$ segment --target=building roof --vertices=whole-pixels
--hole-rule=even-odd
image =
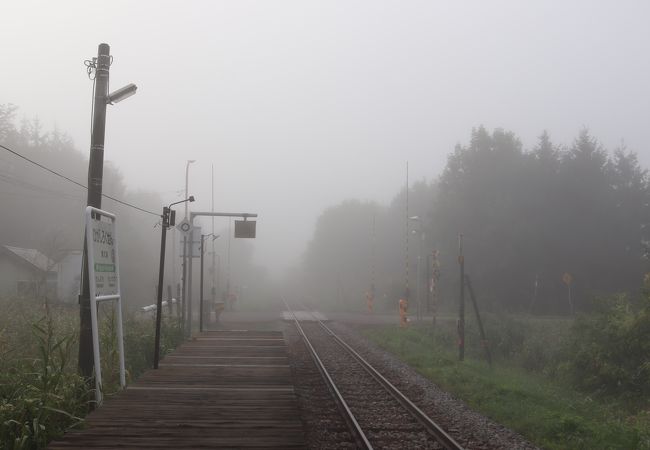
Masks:
[[[5,245],[2,246],[11,253],[40,270],[46,272],[56,272],[55,262],[42,253],[35,249],[29,249]]]

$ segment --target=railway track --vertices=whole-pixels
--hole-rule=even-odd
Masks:
[[[335,400],[339,411],[344,419],[357,448],[369,449],[376,448],[400,448],[463,449],[459,444],[382,375],[368,362],[321,321],[316,319],[308,322],[299,320],[284,298],[286,309],[292,314],[295,325],[327,387]]]

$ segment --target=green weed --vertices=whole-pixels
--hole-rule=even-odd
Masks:
[[[7,312],[0,319],[0,449],[7,450],[44,448],[51,440],[61,436],[67,429],[83,426],[83,417],[90,411],[94,397],[92,385],[77,373],[78,325],[78,309],[74,306],[50,305],[48,309],[42,308],[40,302],[11,299],[0,299],[0,308]],[[148,318],[128,316],[124,322],[127,381],[135,379],[144,371],[152,367],[153,357],[153,321]],[[100,346],[104,395],[109,396],[119,390],[119,365],[115,313],[110,309],[100,314]],[[163,355],[182,342],[182,335],[176,320],[164,319],[162,328],[161,351]]]
[[[429,329],[415,327],[405,330],[394,327],[366,329],[365,334],[382,347],[396,355],[442,388],[450,392],[487,416],[519,432],[532,442],[549,449],[650,449],[650,421],[647,413],[632,415],[603,401],[585,395],[575,390],[569,383],[551,379],[542,373],[526,370],[516,363],[517,357],[508,360],[500,356],[490,369],[478,351],[469,353],[464,362],[459,362],[454,347],[448,345],[448,339],[438,339],[439,334],[445,334],[444,327],[432,333]]]

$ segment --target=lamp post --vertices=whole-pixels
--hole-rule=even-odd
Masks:
[[[201,333],[203,331],[204,311],[203,306],[204,302],[204,246],[205,238],[212,236],[212,242],[220,237],[220,235],[215,235],[212,233],[207,234],[201,234],[200,247],[200,304],[200,308],[199,315],[200,313],[199,323],[200,327],[199,328]]]
[[[185,326],[187,302],[186,301],[187,286],[186,282],[187,274],[187,248],[188,244],[186,235],[184,235],[183,240],[182,267],[182,289],[181,326],[184,331]],[[188,198],[189,172],[189,165],[197,160],[186,160],[185,193],[185,198]],[[185,207],[185,212],[184,219],[188,219],[188,205],[186,202]],[[192,245],[191,241],[189,245]]]
[[[175,212],[171,210],[171,206],[181,203],[193,202],[195,197],[191,196],[190,197],[180,201],[171,204],[167,207],[163,207],[162,222],[161,245],[160,256],[159,275],[157,295],[156,322],[154,357],[154,369],[158,369],[160,352],[160,334],[162,311],[162,297],[164,274],[166,234],[167,228],[174,225],[175,220]]]
[[[185,188],[185,198],[188,198],[188,193],[189,173],[189,165],[192,163],[196,162],[196,160],[187,160],[186,163],[186,167]],[[185,207],[185,211],[184,218],[188,218],[188,205],[186,202]]]
[[[95,93],[93,103],[93,111],[91,140],[88,175],[88,186],[87,205],[100,209],[101,205],[102,190],[106,111],[107,104],[117,103],[135,94],[138,86],[130,84],[109,94],[109,71],[111,63],[110,46],[104,42],[98,46],[98,56],[86,65],[95,71]],[[90,284],[87,255],[87,243],[84,238],[84,251],[82,273],[81,292],[79,300],[80,308],[80,328],[78,362],[79,372],[86,378],[92,377],[94,358],[93,354],[90,293]]]
[[[422,253],[422,248],[424,244],[425,236],[422,221],[418,215],[409,217],[409,219],[418,223],[419,228],[418,232],[420,236],[420,243],[418,251],[418,256],[416,268],[417,273],[416,278],[416,288],[417,310],[417,319],[418,321],[422,320],[421,295],[421,286],[422,282],[421,277],[422,265],[421,267]],[[416,233],[415,229],[413,232]]]

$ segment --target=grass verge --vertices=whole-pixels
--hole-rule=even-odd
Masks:
[[[73,305],[51,305],[47,308],[37,301],[6,299],[0,298],[0,309],[8,313],[0,317],[0,450],[38,449],[45,448],[50,441],[63,435],[67,429],[84,427],[84,417],[89,411],[94,398],[92,386],[77,373],[78,325],[78,309]],[[125,317],[124,336],[127,382],[135,379],[153,364],[154,322],[152,318],[130,316]],[[100,340],[104,394],[107,398],[119,391],[119,376],[118,345],[116,335],[116,316],[110,307],[100,315]],[[166,354],[182,341],[182,334],[177,319],[165,318],[162,323],[161,355]]]
[[[406,330],[392,326],[365,329],[364,334],[382,348],[394,354],[440,387],[466,402],[469,406],[498,422],[518,432],[535,444],[548,449],[650,449],[650,410],[632,414],[615,404],[578,393],[568,385],[560,380],[552,380],[546,377],[506,363],[495,363],[491,369],[483,361],[470,357],[463,362],[458,362],[456,353],[425,330],[414,327]]]

